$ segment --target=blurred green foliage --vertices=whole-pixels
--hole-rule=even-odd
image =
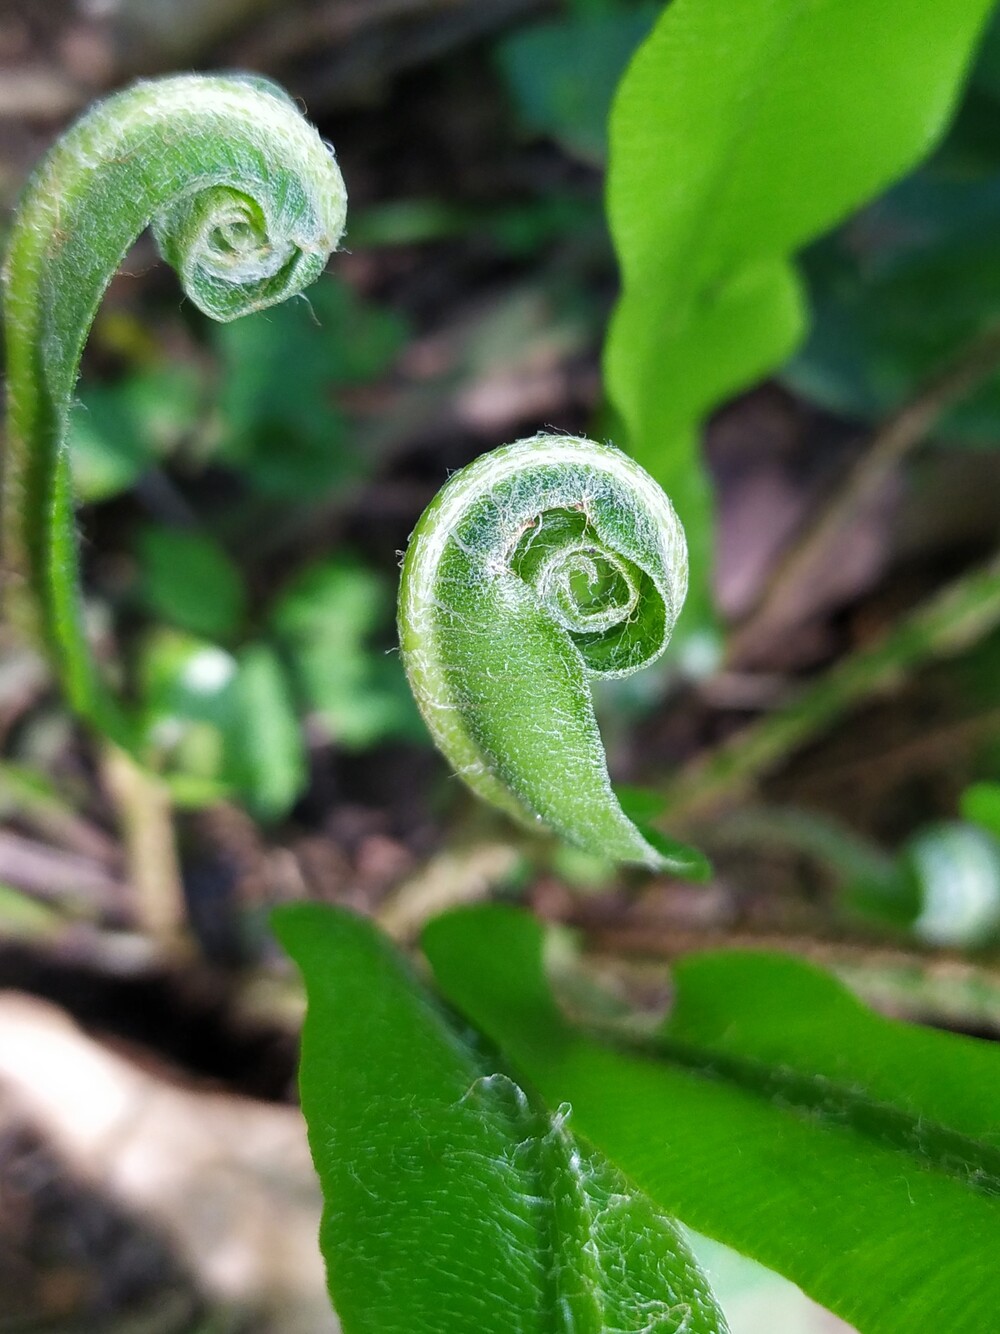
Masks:
[[[204,533],[148,523],[138,531],[135,548],[139,569],[139,597],[151,614],[192,633],[225,642],[231,640],[242,625],[246,612],[246,592],[238,567],[217,542]]]
[[[166,369],[140,337],[121,337],[120,320],[109,325],[108,343],[128,364],[114,379],[86,384],[72,419],[71,444],[77,493],[89,503],[108,501],[136,487],[156,509],[164,487],[170,519],[134,524],[128,539],[133,575],[127,587],[128,601],[143,617],[137,678],[147,759],[167,777],[177,802],[196,805],[233,795],[264,821],[282,817],[304,789],[307,774],[305,721],[312,720],[311,740],[364,748],[392,735],[424,740],[402,676],[383,648],[391,643],[392,593],[387,580],[355,557],[321,558],[294,575],[262,609],[250,586],[261,559],[254,534],[294,504],[310,506],[372,469],[357,423],[342,401],[343,390],[373,382],[385,374],[408,337],[405,320],[330,278],[317,285],[309,296],[227,325],[206,327],[206,344],[190,342],[176,365]],[[197,485],[208,467],[236,481],[202,514],[186,497],[205,507]]]
[[[497,44],[497,61],[519,119],[526,130],[552,137],[568,152],[595,163],[603,162],[607,151],[607,121],[614,93],[630,57],[651,28],[662,6],[647,2],[635,6],[607,3],[576,6],[568,16],[515,32]]]
[[[973,785],[962,794],[961,811],[965,819],[977,824],[1000,840],[1000,783],[981,782]]]
[[[385,580],[355,558],[340,557],[307,567],[275,600],[263,622],[263,637],[231,650],[222,646],[234,621],[218,621],[198,639],[192,611],[200,606],[200,594],[181,601],[182,615],[173,615],[169,596],[157,608],[177,629],[157,628],[146,639],[142,676],[146,739],[151,758],[168,775],[177,800],[197,804],[228,794],[240,797],[261,820],[281,818],[302,792],[307,778],[305,721],[310,721],[309,737],[350,749],[364,748],[394,736],[422,742],[425,736],[395,658],[373,644],[379,635],[386,639],[391,616],[391,592]],[[203,569],[215,569],[214,556]]]
[[[925,945],[963,949],[980,949],[1000,941],[1000,841],[979,823],[968,820],[936,820],[923,825],[907,838],[883,876],[850,879],[843,887],[840,901],[849,913],[894,932],[900,932]]]
[[[897,408],[964,346],[1000,319],[1000,262],[993,240],[1000,225],[1000,20],[993,18],[966,88],[964,102],[946,141],[927,164],[807,252],[802,263],[814,317],[809,339],[785,375],[792,387],[832,411],[874,420]],[[946,417],[939,429],[944,438],[977,445],[1000,445],[1000,377],[994,377]]]
[[[386,580],[354,558],[340,556],[307,569],[281,595],[268,618],[271,634],[289,667],[296,697],[303,711],[320,722],[328,738],[347,748],[366,748],[389,736],[403,735],[423,740],[425,733],[400,670],[396,654],[376,653],[370,647],[372,637],[385,630],[393,593]]]
[[[219,460],[241,473],[252,487],[277,498],[294,499],[326,491],[365,471],[365,458],[351,429],[350,415],[338,404],[337,391],[374,380],[384,373],[406,341],[407,327],[401,316],[359,298],[348,285],[325,278],[305,295],[256,315],[213,328],[213,343],[220,359],[221,373],[217,398],[217,445]]]
[[[305,743],[286,673],[272,646],[262,642],[249,643],[232,654],[215,644],[162,628],[148,638],[143,659],[143,714],[147,758],[166,776],[175,800],[182,805],[201,805],[226,796],[238,796],[261,821],[276,819],[286,814],[306,783]]]
[[[134,485],[149,467],[171,455],[184,444],[203,406],[205,387],[195,367],[182,365],[175,367],[138,368],[123,376],[114,384],[88,382],[81,390],[79,402],[72,416],[70,435],[75,487],[80,498],[87,503],[106,500]]]
[[[84,501],[100,501],[133,486],[148,468],[162,464],[187,446],[199,466],[210,462],[232,470],[250,488],[279,501],[312,498],[365,471],[365,457],[354,436],[352,416],[338,403],[338,391],[374,381],[384,374],[405,343],[408,331],[403,317],[358,296],[347,285],[328,277],[311,289],[310,294],[226,325],[207,325],[208,358],[189,348],[189,360],[169,367],[143,365],[145,357],[111,383],[85,383],[72,419],[70,438],[77,492]]]

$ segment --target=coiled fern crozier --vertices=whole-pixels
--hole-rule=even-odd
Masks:
[[[83,625],[71,479],[66,441],[68,416],[84,343],[106,286],[139,234],[151,223],[162,254],[179,273],[186,295],[209,316],[224,322],[296,295],[322,272],[345,227],[346,191],[332,152],[282,89],[259,77],[189,75],[142,82],[94,106],[56,143],[28,183],[13,224],[3,272],[8,388],[7,434],[2,507],[4,567],[18,611],[47,651],[73,710],[98,729],[131,749],[135,728],[96,670]]]
[[[546,826],[598,856],[693,876],[706,869],[701,855],[633,822],[613,789],[589,693],[590,678],[626,676],[657,659],[667,645],[687,588],[687,553],[683,530],[668,498],[642,467],[614,447],[568,436],[540,435],[488,453],[453,477],[424,512],[404,559],[399,605],[399,635],[406,669],[420,709],[440,749],[473,791],[526,824]]]

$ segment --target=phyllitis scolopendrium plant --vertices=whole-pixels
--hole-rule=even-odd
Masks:
[[[475,1328],[485,1334],[624,1330],[631,1334],[718,1334],[726,1325],[663,1210],[782,1271],[865,1334],[908,1334],[925,1328],[983,1334],[1000,1308],[996,1046],[878,1018],[833,979],[796,960],[739,952],[691,957],[677,966],[671,1018],[637,1046],[633,1029],[602,1042],[566,1021],[549,978],[553,942],[529,916],[493,906],[436,919],[423,940],[438,988],[463,1016],[443,1008],[369,923],[316,905],[296,905],[278,919],[279,933],[304,970],[310,1002],[302,1065],[303,1101],[327,1202],[322,1242],[346,1334],[434,1334]],[[631,429],[630,445],[669,486],[703,556],[709,534],[685,489],[696,420],[719,398],[777,363],[802,321],[786,255],[928,149],[939,130],[989,0],[871,4],[864,0],[673,1],[618,98],[612,226],[626,273],[626,297],[609,356],[609,388]],[[404,650],[440,737],[483,792],[512,813],[586,842],[574,793],[557,801],[542,783],[563,722],[593,742],[584,683],[626,643],[654,644],[658,601],[667,624],[680,604],[656,557],[594,511],[585,468],[619,456],[577,441],[570,450],[581,484],[551,495],[546,473],[494,494],[519,520],[490,519],[489,458],[473,466],[423,520],[406,571]],[[184,87],[175,123],[141,113],[125,141],[99,108],[67,161],[57,147],[31,189],[14,233],[7,276],[12,404],[8,550],[20,558],[37,622],[76,709],[105,730],[128,740],[128,724],[96,681],[78,617],[67,463],[58,451],[80,348],[103,285],[131,237],[155,211],[145,187],[167,157],[178,169],[180,196],[219,185],[196,143],[186,176],[179,146],[197,81],[181,79],[122,95],[139,99]],[[532,628],[532,671],[565,673],[574,709],[520,735],[501,710],[469,712],[487,678],[506,688],[522,621]],[[263,206],[244,206],[238,183],[218,222],[201,226],[194,200],[181,210],[210,242],[209,295],[230,270],[229,253],[255,249]],[[656,866],[663,852],[617,808],[600,751],[586,781],[619,852]],[[215,143],[222,160],[261,163],[259,136],[277,106],[308,136],[279,93],[258,85],[265,102],[237,117],[239,151]],[[262,245],[248,309],[277,297],[271,263],[300,279],[306,263]],[[99,189],[94,220],[81,214],[88,166],[107,171],[130,223],[118,232]],[[497,632],[505,641],[474,691],[457,689],[476,640]],[[315,232],[295,232],[301,257],[334,241],[314,200]],[[486,574],[497,580],[486,619],[461,583],[464,560],[481,594]],[[330,183],[327,151],[313,138],[307,156]],[[511,447],[536,463],[559,439]],[[253,82],[224,79],[225,108]],[[93,269],[105,227],[117,238]],[[224,109],[208,115],[213,129],[228,136]],[[657,597],[631,604],[645,579]],[[605,1171],[592,1145],[625,1172]],[[63,261],[45,278],[45,253]]]
[[[577,1144],[567,1127],[568,1108],[551,1113],[455,1032],[451,1019],[426,997],[372,926],[323,922],[306,925],[332,990],[313,1000],[325,1031],[325,1000],[361,987],[365,997],[348,1008],[382,1016],[394,1050],[380,1049],[373,1070],[354,1048],[351,1028],[337,1024],[349,1048],[323,1037],[314,1058],[308,1034],[302,1093],[328,1203],[322,1237],[333,1294],[348,1332],[467,1330],[725,1334],[726,1323],[676,1226],[594,1151]],[[281,91],[258,79],[189,77],[142,83],[94,108],[57,144],[29,183],[15,222],[4,271],[9,381],[8,447],[4,478],[4,551],[24,609],[76,713],[121,745],[135,746],[136,728],[104,684],[89,648],[82,610],[66,429],[82,349],[101,295],[132,242],[149,222],[191,299],[212,318],[228,320],[296,294],[321,272],[345,225],[346,191],[332,154]],[[455,478],[420,522],[404,573],[399,622],[406,665],[435,738],[476,790],[520,819],[543,822],[594,851],[656,867],[701,868],[696,855],[632,824],[611,788],[584,678],[630,673],[662,652],[685,594],[687,567],[683,534],[666,496],[627,456],[583,440],[542,437],[495,452]],[[384,1171],[378,1145],[387,1125],[394,1140]],[[302,959],[293,919],[282,932]],[[507,694],[489,690],[502,674]],[[418,1253],[422,1282],[410,1271]]]

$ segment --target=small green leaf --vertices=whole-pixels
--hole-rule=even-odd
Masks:
[[[306,569],[282,594],[269,617],[272,635],[288,664],[297,695],[308,713],[317,716],[334,742],[348,748],[364,748],[395,734],[418,740],[425,736],[396,660],[371,644],[377,632],[391,624],[391,596],[385,580],[355,559],[340,557]]]
[[[233,727],[233,684],[239,667],[233,655],[217,645],[160,626],[144,643],[140,675],[144,760],[163,774],[173,790],[179,782],[184,792],[184,804],[199,805],[231,792],[224,778],[226,736]]]
[[[249,644],[234,655],[214,644],[174,632],[161,631],[148,639],[142,665],[146,760],[164,772],[178,801],[194,805],[236,794],[261,819],[276,819],[286,813],[306,783],[303,737],[293,706],[287,676],[273,649],[262,643]]]
[[[632,53],[653,24],[660,5],[645,3],[634,9],[576,14],[518,31],[499,43],[497,53],[499,66],[521,121],[529,130],[554,137],[568,151],[590,161],[601,162],[606,154],[607,119],[615,87]]]
[[[833,978],[790,957],[749,953],[707,954],[684,959],[675,968],[676,1000],[671,1020],[651,1043],[633,1050],[609,1047],[572,1028],[556,1007],[543,967],[544,930],[526,914],[494,906],[450,914],[429,924],[424,946],[444,993],[482,1028],[549,1100],[570,1100],[577,1128],[669,1213],[786,1275],[865,1334],[913,1334],[916,1330],[945,1329],[951,1334],[979,1334],[993,1327],[1000,1304],[1000,1269],[994,1261],[1000,1226],[1000,1051],[996,1045],[889,1021],[869,1011]]]
[[[176,626],[206,638],[224,640],[234,636],[245,614],[245,589],[237,567],[221,547],[205,534],[158,525],[147,525],[138,534],[136,547],[140,568],[140,594],[147,607],[156,615]]]
[[[979,825],[1000,839],[1000,783],[983,782],[972,785],[962,795],[960,806],[963,817]]]
[[[167,368],[130,373],[117,384],[85,387],[70,417],[69,437],[74,489],[82,501],[94,502],[107,499],[132,486],[149,466],[178,447],[195,423],[202,389],[197,376],[190,368]]]
[[[303,738],[292,700],[289,681],[281,662],[271,647],[261,642],[244,647],[237,656],[238,672],[234,682],[234,717],[232,729],[227,737],[226,775],[242,793],[250,809],[262,820],[278,819],[286,813],[305,786],[307,778]]]
[[[668,1334],[725,1334],[726,1324],[676,1227],[600,1158],[574,1141],[568,1126],[569,1108],[549,1114],[491,1061],[416,980],[405,963],[372,923],[347,912],[317,905],[294,905],[275,914],[276,931],[304,974],[309,1002],[303,1037],[300,1083],[311,1148],[326,1200],[321,1235],[331,1294],[346,1334],[598,1334],[611,1330]]]

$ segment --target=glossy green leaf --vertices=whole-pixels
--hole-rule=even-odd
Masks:
[[[609,1165],[572,1139],[565,1108],[549,1114],[500,1070],[417,981],[404,961],[370,921],[321,905],[294,905],[276,914],[276,931],[305,976],[309,1006],[302,1039],[301,1091],[311,1148],[326,1200],[320,1237],[331,1291],[345,1334],[602,1334],[724,1334],[726,1324],[677,1229]]]
[[[793,387],[826,408],[849,415],[876,419],[897,408],[1000,316],[1000,266],[992,239],[1000,228],[1000,20],[994,12],[966,87],[965,96],[946,139],[931,161],[805,254],[803,264],[814,321],[808,340],[782,377]],[[994,447],[1000,439],[1000,379],[994,376],[972,390],[942,418],[935,432],[943,441]]]
[[[618,92],[610,127],[609,217],[622,272],[623,292],[610,332],[605,361],[608,390],[627,427],[627,447],[670,492],[687,531],[696,579],[695,608],[705,613],[712,546],[707,484],[698,460],[697,433],[702,418],[716,403],[775,369],[795,348],[805,328],[801,291],[788,257],[900,175],[926,151],[942,131],[991,0],[729,0],[673,0],[633,61]]]
[[[151,612],[178,627],[209,638],[227,640],[236,633],[245,615],[246,593],[238,568],[218,543],[207,534],[150,523],[137,535],[136,550],[140,568],[140,597]]]
[[[1000,1267],[995,1263],[1000,1224],[1000,1051],[996,1045],[889,1021],[868,1010],[833,978],[789,956],[720,952],[690,957],[675,965],[675,1007],[662,1032],[641,1050],[606,1045],[571,1027],[557,1007],[544,971],[544,930],[526,914],[493,907],[451,914],[429,925],[424,946],[444,993],[505,1050],[513,1065],[549,1099],[570,1102],[577,1128],[669,1212],[786,1275],[865,1334],[904,1334],[933,1329],[972,1334],[993,1328],[1000,1305]]]

